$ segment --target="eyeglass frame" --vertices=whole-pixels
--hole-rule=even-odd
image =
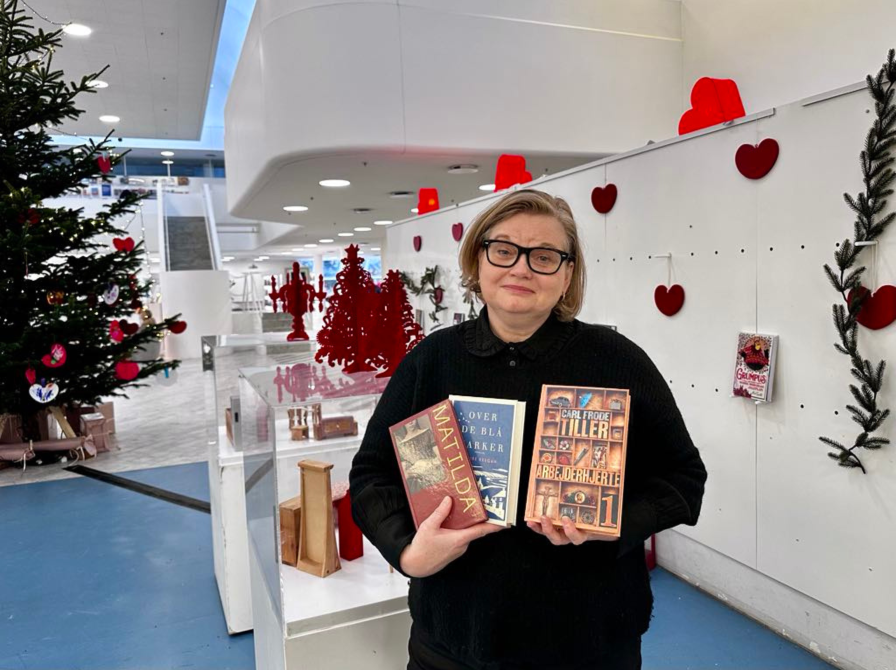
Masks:
[[[486,259],[491,265],[505,269],[514,267],[519,260],[521,255],[525,255],[527,265],[531,271],[537,274],[548,276],[554,275],[558,273],[562,267],[564,262],[569,262],[572,258],[572,254],[550,247],[524,247],[507,240],[489,239],[482,240],[482,247],[485,251]],[[545,250],[554,252],[560,254],[561,258],[560,262],[557,267],[553,272],[545,272],[537,270],[532,267],[530,253],[538,250]],[[499,265],[489,258],[488,247],[494,243],[509,244],[517,249],[517,256],[510,265]]]

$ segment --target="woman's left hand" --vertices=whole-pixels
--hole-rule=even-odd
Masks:
[[[619,539],[594,533],[589,533],[576,528],[573,522],[567,517],[561,517],[562,529],[558,529],[547,516],[542,516],[540,524],[532,521],[527,522],[528,528],[548,538],[552,544],[559,546],[569,544],[580,545],[587,541],[615,541]]]

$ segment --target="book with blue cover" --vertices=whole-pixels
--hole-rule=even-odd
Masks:
[[[486,522],[501,526],[515,525],[521,468],[525,411],[525,402],[505,399],[450,395],[449,399],[452,403],[488,518]]]

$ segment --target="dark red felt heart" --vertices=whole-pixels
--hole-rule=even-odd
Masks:
[[[616,185],[611,183],[603,187],[596,187],[592,190],[591,197],[592,205],[596,211],[602,214],[608,213],[614,207],[618,193]]]
[[[422,237],[418,235],[413,237],[413,244],[415,251],[419,252],[421,250],[422,244]]]
[[[683,114],[679,123],[679,134],[682,135],[744,116],[745,112],[736,83],[729,79],[715,79],[707,77],[703,77],[694,84],[690,97],[692,107]]]
[[[127,335],[132,335],[138,332],[139,328],[138,324],[125,321],[119,321],[119,327],[122,332]]]
[[[116,376],[120,379],[126,381],[130,381],[136,378],[140,370],[136,362],[128,361],[119,361],[115,367]]]
[[[26,369],[25,376],[30,386],[36,383],[36,371],[30,367]]]
[[[667,288],[665,285],[661,285],[656,288],[654,297],[657,308],[666,316],[673,316],[682,308],[685,297],[684,288],[677,284]]]
[[[739,147],[736,153],[735,160],[736,166],[742,175],[750,179],[759,179],[765,176],[772,169],[776,162],[779,154],[779,144],[773,139],[767,138],[758,145],[745,144]]]
[[[444,293],[442,287],[437,287],[434,289],[433,298],[436,305],[441,304],[443,299]]]
[[[452,225],[452,236],[455,241],[460,241],[462,237],[464,228],[462,223],[456,223]]]
[[[125,238],[113,238],[113,245],[117,251],[121,251],[130,252],[134,250],[135,244],[133,238],[129,237]]]
[[[890,285],[883,285],[866,299],[857,317],[857,321],[866,328],[876,330],[881,329],[896,321],[896,286]],[[859,296],[869,293],[868,288],[859,286],[859,288],[849,292],[847,297],[850,304]]]
[[[102,155],[97,157],[97,161],[99,169],[104,174],[108,174],[111,170],[111,160],[107,157]]]
[[[184,321],[176,321],[169,327],[169,331],[175,334],[179,334],[185,331],[187,327],[187,323]]]

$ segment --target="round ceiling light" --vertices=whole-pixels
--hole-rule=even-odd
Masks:
[[[411,213],[417,214],[419,210],[417,209],[419,208],[413,208],[409,211],[411,211]]]
[[[347,180],[341,179],[326,179],[321,181],[318,183],[322,186],[330,188],[341,188],[349,186],[351,182]]]
[[[90,87],[98,89],[103,89],[108,88],[109,84],[107,82],[100,80],[92,80],[87,83]]]
[[[495,184],[484,184],[477,187],[482,191],[493,192],[495,189]]]
[[[116,123],[120,121],[120,117],[113,115],[103,115],[99,117],[99,121],[106,123]]]
[[[70,23],[64,26],[63,31],[66,34],[71,36],[84,37],[88,36],[92,33],[92,29],[85,25],[76,23]]]
[[[174,163],[174,161],[170,160],[166,160],[162,161],[162,164],[169,165],[175,164]]]
[[[379,247],[371,247],[371,251],[379,251],[382,249]]]
[[[374,221],[374,225],[380,226],[384,226],[389,225],[393,223],[393,221],[389,220],[377,220],[379,221]]]
[[[303,212],[308,210],[308,206],[296,205],[291,205],[287,206],[283,206],[283,210],[289,212]]]
[[[457,164],[449,167],[447,171],[451,174],[471,174],[479,172],[479,167],[474,164]]]
[[[160,152],[162,156],[169,157],[171,157],[175,155],[173,151],[171,151],[165,150],[167,151],[162,151]]]

